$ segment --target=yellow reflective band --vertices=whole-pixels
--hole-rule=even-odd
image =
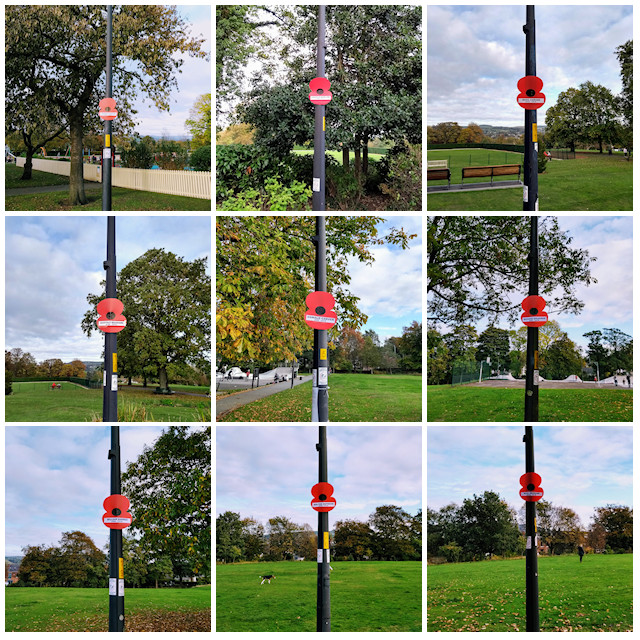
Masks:
[[[323,117],[323,131],[325,131],[326,121],[325,117]]]
[[[538,350],[534,351],[534,369],[537,370],[538,370]]]
[[[123,559],[124,558],[119,558],[119,577],[120,579],[124,579]]]
[[[329,533],[327,532],[323,532],[323,548],[325,549],[329,549]]]
[[[106,147],[110,147],[110,134],[105,134],[105,145]]]
[[[537,518],[534,518],[534,530],[537,534]]]
[[[112,354],[113,358],[113,371],[114,373],[117,372],[117,353],[114,353]]]
[[[321,348],[320,351],[320,360],[326,360],[327,358],[327,349],[325,348]]]
[[[533,142],[537,142],[537,125],[536,123],[532,123],[532,140]]]

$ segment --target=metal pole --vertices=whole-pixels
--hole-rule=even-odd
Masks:
[[[317,546],[318,552],[317,595],[317,632],[331,632],[330,596],[330,569],[329,546],[329,531],[328,512],[318,511],[318,542]],[[328,482],[326,426],[319,426],[319,441],[316,448],[319,453],[319,482]]]
[[[313,174],[312,211],[325,211],[325,105],[316,104],[314,107],[315,111],[314,145]],[[317,68],[317,77],[325,77],[325,6],[319,5],[318,10]]]
[[[538,153],[537,130],[537,109],[525,109],[525,121],[524,144],[525,148],[524,161],[523,211],[538,211],[538,164],[537,157]],[[526,24],[522,27],[526,37],[526,67],[525,76],[536,76],[535,16],[533,5],[526,5]]]
[[[124,579],[122,549],[122,529],[110,529],[109,581],[109,632],[124,632]],[[111,495],[121,495],[121,483],[119,426],[111,426],[111,446],[108,457],[111,462]]]
[[[103,384],[103,422],[118,422],[117,405],[118,376],[117,371],[117,333],[105,333],[105,354]],[[115,216],[107,216],[107,258],[103,265],[106,272],[106,298],[116,298],[116,266],[115,243]]]
[[[537,539],[536,512],[536,502],[528,500],[525,504],[526,514],[526,594],[526,632],[539,632],[539,601],[538,578]],[[523,440],[525,444],[525,473],[534,472],[534,451],[533,428],[525,425],[525,434]]]
[[[102,163],[102,177],[103,181],[102,200],[102,211],[112,211],[111,193],[112,185],[112,148],[111,144],[112,132],[112,120],[106,120],[104,132],[105,136]],[[106,53],[106,97],[111,99],[112,95],[112,5],[107,5],[107,30]]]
[[[539,328],[528,326],[527,332],[526,386],[525,403],[525,422],[537,422],[539,418],[539,385],[539,371],[538,352]],[[529,295],[538,295],[538,274],[539,270],[538,259],[539,254],[538,243],[538,217],[534,215],[531,219],[529,264],[530,268],[529,287]]]
[[[314,351],[312,405],[312,422],[328,422],[328,371],[329,367],[328,350],[328,337],[326,329],[320,330],[314,329]],[[316,235],[311,239],[316,247],[315,278],[315,291],[327,291],[326,252],[326,239],[325,216],[316,216]]]

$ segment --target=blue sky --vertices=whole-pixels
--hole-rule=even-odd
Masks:
[[[583,526],[588,527],[594,507],[611,503],[633,506],[632,426],[615,426],[534,426],[535,470],[541,475],[545,499],[558,506],[568,507],[579,513]],[[522,440],[525,428],[506,426],[427,426],[427,506],[436,510],[450,503],[460,504],[463,500],[490,490],[496,492],[518,511],[524,503],[519,494],[519,478],[525,471],[525,446]]]
[[[269,518],[282,515],[301,525],[307,523],[315,529],[317,525],[317,514],[311,507],[311,488],[318,480],[318,456],[315,446],[318,441],[318,426],[272,426],[218,425],[216,429],[216,515],[228,511],[238,512],[243,517],[251,516],[266,525]],[[366,521],[378,506],[394,504],[414,515],[422,506],[421,492],[422,486],[421,463],[422,453],[421,426],[334,426],[328,425],[327,432],[328,471],[329,482],[333,485],[337,506],[330,513],[330,527],[338,520],[351,519]]]
[[[392,227],[402,227],[408,233],[414,233],[418,236],[411,241],[408,249],[404,250],[394,245],[373,246],[372,250],[375,260],[370,267],[354,259],[349,260],[348,269],[352,276],[350,287],[351,292],[360,298],[359,308],[370,317],[367,322],[360,330],[363,334],[368,329],[375,330],[383,344],[385,338],[402,335],[402,329],[415,321],[422,322],[422,218],[418,216],[388,216],[385,222],[378,226],[379,236],[383,236]]]
[[[90,293],[100,293],[100,283],[104,278],[103,262],[106,256],[106,216],[80,216],[57,217],[6,216],[5,221],[5,349],[20,348],[32,354],[38,362],[51,358],[61,358],[65,363],[75,359],[97,361],[101,359],[104,338],[97,331],[89,339],[80,329],[81,320],[88,307],[85,296]],[[211,234],[211,216],[135,216],[121,215],[116,217],[116,254],[118,271],[151,248],[162,248],[188,260],[207,257],[210,274]]]
[[[558,321],[561,327],[577,345],[585,349],[589,341],[582,335],[593,330],[600,330],[604,328],[618,328],[633,337],[633,216],[615,216],[559,215],[558,220],[561,229],[568,232],[573,239],[572,246],[587,249],[590,255],[598,259],[591,264],[591,272],[598,282],[587,287],[582,285],[576,286],[576,295],[586,304],[579,315],[549,313],[549,319]],[[519,320],[512,326],[506,321],[495,324],[500,328],[513,329],[522,326]],[[479,334],[487,327],[487,321],[475,324]],[[514,304],[521,301],[526,293],[521,296],[514,297]]]
[[[80,426],[5,426],[5,555],[22,555],[22,546],[43,544],[56,545],[64,532],[79,530],[90,536],[100,549],[108,542],[108,530],[102,522],[102,503],[110,493],[110,463],[107,456],[111,441],[109,426],[87,424]],[[123,472],[127,462],[134,462],[146,446],[152,446],[165,427],[158,425],[120,426],[121,461]]]
[[[189,111],[199,96],[211,92],[212,82],[212,60],[194,58],[185,54],[181,73],[177,74],[178,89],[172,91],[170,99],[170,112],[159,111],[152,101],[134,100],[134,107],[138,111],[136,118],[139,124],[134,129],[141,135],[160,136],[166,134],[170,136],[185,136],[190,135],[184,124],[189,115]],[[202,46],[203,51],[211,53],[211,4],[200,5],[177,5],[178,12],[191,26],[190,35],[194,37],[206,39]]]
[[[470,123],[512,126],[523,126],[523,110],[516,102],[518,80],[525,75],[525,38],[522,28],[526,20],[524,5],[428,5],[427,10],[427,125],[452,121],[464,126]],[[616,94],[621,92],[620,66],[615,53],[616,48],[633,38],[633,5],[567,5],[561,4],[535,5],[537,74],[544,82],[545,105],[538,110],[538,123],[543,125],[547,108],[555,104],[559,93],[588,81],[603,85]]]

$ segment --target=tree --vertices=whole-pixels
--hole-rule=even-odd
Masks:
[[[72,587],[91,587],[95,588],[103,586],[108,576],[106,555],[98,549],[92,539],[81,531],[64,532],[60,541],[60,562],[59,567],[61,586]]]
[[[243,524],[239,513],[227,511],[216,518],[216,560],[224,563],[233,562],[244,556],[244,548],[242,536],[243,530]]]
[[[570,88],[559,94],[556,104],[548,108],[545,115],[545,138],[554,146],[561,146],[568,145],[572,151],[575,151],[576,142],[585,135],[585,124],[583,117],[581,101],[578,89]]]
[[[211,146],[211,92],[198,97],[190,110],[189,117],[185,122],[190,131],[192,136],[191,143],[193,149],[208,145]]]
[[[485,360],[489,357],[493,368],[497,368],[502,365],[503,370],[508,361],[508,355],[510,350],[509,337],[509,332],[505,330],[490,325],[478,338],[478,346],[476,356],[477,361]]]
[[[451,359],[449,349],[442,335],[437,330],[428,327],[427,336],[427,384],[445,384],[450,382],[450,363]]]
[[[465,499],[457,514],[462,532],[462,540],[457,540],[466,556],[476,559],[484,559],[486,554],[512,555],[520,549],[521,537],[517,524],[515,514],[505,501],[496,493],[490,491],[485,491],[481,496],[474,495],[472,499]]]
[[[88,130],[97,130],[101,127],[97,116],[99,99],[105,96],[104,75],[106,63],[106,17],[100,5],[14,5],[6,7],[5,17],[6,57],[6,85],[16,84],[23,90],[37,95],[40,103],[49,104],[62,114],[69,127],[71,144],[70,205],[87,204],[84,191],[82,153],[84,133]],[[162,110],[169,110],[168,97],[171,87],[178,85],[175,76],[183,63],[178,53],[201,57],[207,56],[200,48],[204,40],[187,36],[188,26],[173,7],[158,5],[119,5],[114,8],[113,23],[113,93],[118,105],[117,130],[121,131],[130,124],[133,113],[130,97],[144,93]]]
[[[122,373],[140,373],[139,366],[145,375],[158,375],[160,393],[169,393],[167,369],[172,363],[190,364],[207,371],[210,348],[211,279],[206,273],[206,257],[190,262],[162,249],[152,249],[128,264],[119,272],[117,289],[119,298],[123,303],[127,326],[118,335],[118,352],[123,361]],[[82,329],[89,337],[95,329],[96,305],[105,295],[88,294],[87,299],[91,309],[85,313],[82,323]]]
[[[25,352],[19,348],[14,348],[9,351],[5,351],[5,371],[11,373],[15,378],[26,377],[32,377],[36,374],[37,364],[36,360],[29,352]]]
[[[211,145],[206,145],[198,148],[191,154],[190,163],[191,168],[196,171],[211,171]]]
[[[344,6],[329,6],[326,15],[327,44],[326,61],[326,76],[332,83],[331,89],[341,99],[332,102],[327,120],[326,147],[343,150],[343,164],[348,168],[348,149],[354,149],[354,172],[367,174],[368,142],[377,137],[399,142],[421,143],[421,50],[420,37],[421,7],[398,5],[366,5]],[[297,144],[303,144],[313,138],[313,106],[308,99],[308,82],[315,73],[315,50],[317,35],[317,10],[315,6],[287,6],[274,11],[285,32],[298,45],[295,49],[278,41],[278,54],[287,67],[287,83],[279,82],[267,72],[256,82],[242,105],[238,118],[255,127],[255,143],[279,155],[285,155]]]
[[[371,558],[373,554],[373,532],[368,524],[355,520],[340,520],[335,523],[334,528],[334,536],[332,548],[332,553],[335,558],[346,560],[366,560]]]
[[[618,99],[619,106],[623,116],[628,138],[624,143],[631,142],[625,145],[632,148],[633,142],[632,132],[633,130],[633,40],[629,40],[615,50],[621,69],[620,71],[622,80],[622,91]]]
[[[349,327],[344,327],[341,332],[337,344],[336,355],[334,361],[335,368],[340,370],[350,372],[362,369],[363,353],[365,346],[365,340],[360,332]]]
[[[538,531],[542,542],[548,546],[550,554],[560,554],[574,551],[583,542],[582,527],[579,517],[572,509],[555,505],[547,500],[539,500],[536,507]]]
[[[249,561],[259,559],[262,555],[265,549],[264,526],[252,518],[248,517],[241,520],[242,528],[242,538],[244,554],[244,559]]]
[[[136,461],[129,464],[122,477],[123,492],[130,500],[133,519],[130,531],[137,534],[146,553],[155,560],[165,557],[170,559],[175,573],[179,578],[196,575],[205,576],[210,575],[211,551],[210,547],[211,537],[211,427],[192,429],[186,426],[171,426],[155,441],[152,447],[146,446]]]
[[[540,372],[546,379],[557,380],[562,380],[572,375],[581,375],[584,365],[584,361],[576,344],[565,334],[563,336],[552,343],[545,351],[540,368]]]
[[[598,143],[600,153],[603,153],[603,145],[606,141],[609,147],[615,139],[617,130],[618,106],[614,97],[610,90],[602,85],[597,85],[589,81],[580,85],[580,97],[582,105],[586,134],[589,139]]]
[[[398,343],[400,355],[399,363],[402,368],[409,371],[422,371],[422,323],[413,320],[409,327],[403,327],[403,332]]]
[[[293,559],[296,551],[295,538],[295,532],[302,528],[284,516],[278,516],[268,519],[268,549],[267,558],[274,561],[289,560]]]
[[[461,130],[456,143],[479,143],[483,142],[485,138],[484,134],[482,130],[478,125],[474,123],[470,123],[467,127]]]
[[[433,216],[428,219],[427,251],[428,255],[428,271],[429,319],[451,324],[465,323],[485,316],[492,322],[507,317],[514,322],[522,311],[520,303],[528,289],[529,268],[528,261],[530,222],[528,217],[512,216]],[[580,283],[588,285],[597,281],[591,275],[589,267],[593,260],[586,250],[571,247],[572,239],[567,232],[561,231],[556,217],[548,216],[539,221],[540,266],[539,273],[540,295],[544,297],[551,312],[566,312],[578,313],[584,305],[576,296],[575,287]]]
[[[633,510],[629,507],[621,505],[608,504],[603,507],[598,507],[594,509],[592,528],[597,525],[601,526],[604,530],[606,538],[606,545],[615,551],[626,552],[631,552],[633,547]]]
[[[457,143],[461,135],[462,129],[457,122],[444,122],[428,128],[428,143],[438,144]]]
[[[587,358],[590,363],[598,363],[601,379],[608,377],[620,371],[633,371],[633,342],[631,336],[616,328],[606,328],[588,332],[582,335],[590,340],[587,346]]]
[[[122,155],[123,161],[123,165],[128,168],[134,168],[149,169],[153,166],[154,160],[153,146],[148,143],[147,137],[141,139],[136,136],[126,143]]]
[[[400,507],[393,505],[385,505],[376,508],[375,512],[369,516],[369,525],[373,533],[372,544],[376,559],[383,560],[402,560],[415,559],[416,553],[413,544],[412,519],[410,515]]]
[[[313,289],[315,266],[315,249],[311,240],[315,233],[315,217],[309,216],[216,216],[216,288],[217,358],[235,364],[240,358],[268,363],[290,359],[311,347],[313,335],[304,321],[305,298]],[[368,319],[357,307],[358,300],[347,290],[350,279],[346,261],[352,256],[367,264],[373,263],[372,246],[385,243],[398,244],[406,249],[412,237],[400,229],[391,229],[384,237],[380,237],[376,227],[384,218],[373,217],[329,216],[327,220],[327,277],[328,289],[336,299],[338,310],[338,325],[330,330],[330,336],[336,337],[343,326],[349,326],[356,330]]]

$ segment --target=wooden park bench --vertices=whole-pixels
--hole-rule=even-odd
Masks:
[[[427,163],[427,167],[428,169],[437,168],[448,168],[448,162],[447,158],[442,160],[428,160]]]
[[[478,177],[490,177],[492,186],[494,176],[513,175],[518,174],[518,179],[520,181],[521,165],[517,164],[510,164],[508,165],[478,166],[462,168],[462,185],[465,178]]]
[[[448,180],[448,187],[450,188],[451,184],[450,181],[451,177],[451,173],[450,169],[446,168],[429,169],[428,167],[427,174],[427,180]]]

